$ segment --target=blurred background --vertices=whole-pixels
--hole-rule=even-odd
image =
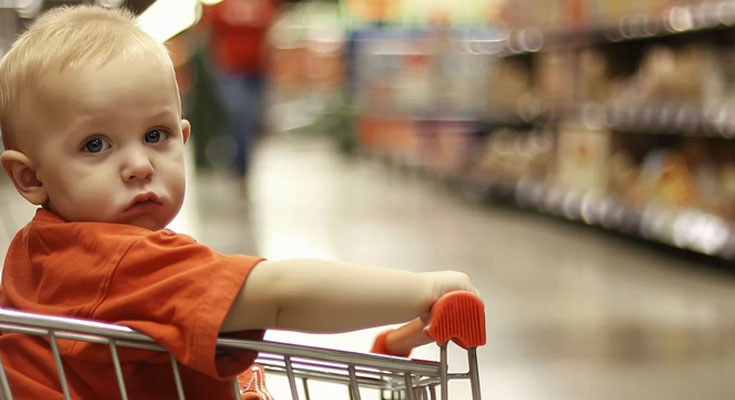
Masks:
[[[469,273],[486,302],[488,345],[478,351],[485,398],[516,399],[735,399],[735,143],[735,2],[682,0],[345,0],[323,1],[235,0],[97,0],[104,7],[129,7],[139,14],[140,27],[169,46],[193,133],[188,156],[189,188],[183,210],[171,227],[225,253],[244,252],[269,258],[312,257],[421,271],[456,269]],[[93,2],[54,0],[0,0],[0,56],[39,11],[63,4]],[[4,256],[9,240],[34,215],[3,174],[0,181],[0,256]],[[378,328],[344,335],[310,335],[269,331],[268,339],[366,352]],[[271,376],[271,388],[278,398],[289,398],[284,382]],[[436,349],[424,345],[414,355],[436,360]],[[467,387],[451,387],[455,399],[469,399]],[[460,352],[452,351],[449,365],[462,364]]]

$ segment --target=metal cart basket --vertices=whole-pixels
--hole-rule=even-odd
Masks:
[[[360,388],[377,389],[382,399],[429,400],[448,400],[448,381],[462,379],[470,381],[473,400],[479,400],[481,396],[477,363],[476,348],[485,343],[484,305],[477,297],[465,292],[454,292],[446,295],[434,304],[429,325],[424,332],[438,343],[440,351],[440,362],[421,361],[395,356],[351,352],[266,341],[219,338],[218,349],[243,349],[257,351],[259,355],[257,361],[269,373],[283,374],[288,378],[292,399],[299,399],[298,383],[301,384],[303,398],[310,400],[309,381],[324,381],[346,386],[346,397],[355,400],[361,399]],[[27,313],[0,308],[0,331],[43,336],[48,338],[62,389],[66,399],[71,399],[56,339],[70,339],[109,346],[121,399],[135,398],[134,394],[127,393],[117,350],[120,346],[125,347],[167,352],[149,337],[126,327],[92,321]],[[465,373],[448,373],[447,346],[450,340],[467,350],[469,370]],[[179,399],[186,399],[176,359],[170,355],[171,367]],[[0,399],[14,399],[0,359]],[[237,378],[232,381],[235,400],[240,398]],[[399,332],[413,329],[408,324],[395,330]]]

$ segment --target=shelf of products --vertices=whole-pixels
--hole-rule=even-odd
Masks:
[[[498,56],[512,56],[525,53],[576,47],[585,47],[625,41],[641,40],[730,28],[735,26],[735,1],[705,1],[698,4],[683,4],[664,7],[657,7],[610,20],[599,18],[592,21],[582,21],[575,24],[566,25],[562,28],[556,26],[547,30],[542,30],[535,26],[510,29],[504,40],[504,46],[498,50]]]
[[[481,181],[473,180],[466,181],[462,184],[475,196],[479,193],[492,198],[504,198],[512,201],[520,207],[572,221],[592,225],[662,243],[667,245],[729,260],[735,260],[735,229],[731,223],[720,216],[695,209],[672,211],[650,205],[640,210],[633,209],[620,199],[612,196],[606,196],[593,191],[581,192],[532,180],[506,181],[487,177]]]
[[[608,105],[592,102],[582,104],[556,107],[555,111],[562,117],[535,115],[533,120],[529,120],[518,112],[486,117],[485,118],[507,126],[524,122],[536,124],[546,122],[553,118],[561,119],[565,116],[572,116],[588,126],[603,126],[614,131],[625,133],[731,139],[735,139],[735,104],[714,104],[705,109],[698,105],[678,102],[649,102]]]
[[[677,2],[658,0],[641,0],[642,7],[601,19],[604,7],[618,7],[612,2],[603,2],[595,18],[581,18],[564,30],[559,30],[566,17],[530,29],[511,22],[507,36],[501,30],[453,29],[441,24],[403,34],[396,29],[387,34],[366,34],[355,43],[354,78],[357,140],[364,152],[420,169],[439,178],[460,182],[471,193],[511,200],[520,207],[735,262],[735,69],[735,1]],[[553,14],[551,4],[572,4],[573,0],[543,5],[536,18]],[[510,0],[522,10],[527,0]]]
[[[676,150],[650,150],[636,166],[625,148],[608,155],[612,140],[603,132],[588,132],[582,127],[573,134],[565,134],[560,138],[549,132],[523,132],[502,128],[490,134],[482,133],[485,125],[470,121],[424,121],[369,118],[358,130],[373,133],[361,138],[361,146],[371,155],[378,156],[392,163],[419,170],[435,178],[455,181],[471,197],[509,200],[518,206],[545,214],[606,229],[735,262],[735,184],[735,170],[733,166],[717,171],[705,163],[695,170],[689,170],[687,166],[698,157],[693,143]],[[609,175],[609,180],[599,181],[599,175]]]
[[[733,2],[703,2],[695,5],[677,5],[661,8],[660,18],[651,18],[652,13],[620,18],[617,22],[585,27],[580,34],[590,41],[546,46],[543,51],[510,57],[497,57],[491,68],[497,90],[489,92],[491,108],[509,110],[518,115],[547,115],[549,123],[536,125],[536,130],[545,131],[552,144],[551,156],[545,155],[544,167],[533,176],[517,167],[527,162],[526,139],[518,132],[507,132],[496,138],[490,137],[484,158],[473,173],[492,182],[500,176],[516,185],[529,179],[542,184],[542,203],[531,197],[531,206],[542,212],[590,223],[573,199],[603,198],[602,204],[618,204],[609,210],[623,222],[616,223],[609,216],[592,223],[670,245],[733,260],[735,238],[735,108],[735,77],[731,72],[731,61],[735,59],[735,36],[732,29]],[[618,26],[620,35],[612,37],[604,26]],[[554,199],[565,199],[559,209]],[[525,204],[522,195],[516,198],[519,204]],[[691,35],[675,35],[684,32],[696,33]],[[666,29],[652,29],[656,24]]]
[[[638,104],[621,105],[604,108],[605,124],[614,130],[623,131],[633,131],[654,134],[666,134],[680,136],[703,137],[731,139],[735,139],[735,114],[730,105],[713,106],[703,111],[695,105],[677,104],[644,103]],[[595,113],[599,111],[595,110],[590,112]]]

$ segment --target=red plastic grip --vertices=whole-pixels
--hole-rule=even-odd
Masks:
[[[424,332],[441,346],[451,340],[461,347],[467,349],[481,346],[486,343],[484,304],[478,297],[471,293],[462,291],[448,292],[434,303],[431,312],[431,320]]]

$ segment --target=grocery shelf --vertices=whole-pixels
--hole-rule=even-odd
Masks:
[[[480,178],[462,178],[462,184],[471,192],[490,198],[501,198],[510,200],[517,206],[544,214],[588,225],[595,226],[690,251],[735,262],[735,222],[727,220],[719,216],[697,209],[664,209],[651,204],[647,205],[640,210],[633,209],[615,197],[591,191],[581,191],[568,189],[538,181],[523,179],[515,181],[489,177]]]
[[[608,125],[615,129],[623,131],[642,131],[660,134],[735,139],[735,110],[728,105],[711,106],[703,109],[699,106],[680,103],[646,103],[644,104],[631,104],[608,107],[605,110]]]
[[[434,174],[422,163],[410,163],[398,157],[382,156],[376,153],[364,152],[365,156],[377,159],[394,167],[407,168],[420,172],[425,176],[451,182],[470,198],[477,200],[506,200],[519,208],[581,224],[592,226],[676,248],[730,262],[735,260],[735,222],[697,208],[668,209],[649,204],[637,209],[629,206],[615,196],[593,191],[571,189],[533,179],[514,180],[505,178],[488,176],[450,176]]]
[[[653,14],[630,15],[613,21],[594,22],[551,31],[542,31],[535,27],[531,27],[509,31],[505,41],[505,47],[498,54],[505,57],[548,50],[605,44],[664,37],[683,34],[730,28],[735,26],[735,1],[713,1],[691,6],[675,6]]]
[[[672,6],[613,20],[577,24],[565,23],[566,28],[545,32],[543,21],[570,21],[584,14],[557,4],[538,9],[554,14],[525,13],[529,2],[518,0],[516,13],[508,12],[510,23],[523,19],[539,22],[539,26],[511,29],[473,30],[436,28],[436,34],[427,34],[423,45],[435,52],[433,57],[411,57],[385,60],[385,65],[356,62],[355,69],[370,78],[357,81],[360,92],[356,116],[356,143],[365,151],[390,163],[434,178],[458,183],[470,194],[506,199],[519,207],[729,261],[735,260],[735,226],[731,184],[735,166],[731,154],[735,140],[735,89],[731,65],[735,57],[735,0],[712,0],[693,5]],[[504,180],[500,177],[555,176],[555,181]],[[568,187],[600,188],[607,181],[610,190],[600,193],[564,189]],[[371,47],[358,54],[383,55]],[[701,207],[669,209],[667,205]]]
[[[682,136],[727,139],[735,139],[735,104],[724,103],[704,107],[694,104],[672,101],[670,102],[656,102],[628,103],[609,106],[591,102],[578,105],[562,106],[552,112],[558,114],[553,118],[549,117],[543,118],[523,119],[519,113],[509,113],[505,116],[495,113],[486,115],[486,121],[495,125],[517,125],[521,123],[547,123],[557,120],[579,120],[590,126],[604,126],[620,132],[631,133],[643,133],[651,135]]]
[[[513,179],[483,175],[434,173],[425,163],[408,161],[398,156],[363,149],[362,155],[397,168],[412,170],[427,178],[451,183],[453,187],[459,188],[464,195],[473,200],[500,200],[509,202],[517,207],[541,214],[614,232],[725,261],[726,263],[735,262],[735,222],[698,208],[669,209],[650,203],[637,208],[631,207],[615,196],[592,190],[577,190],[535,179]]]

